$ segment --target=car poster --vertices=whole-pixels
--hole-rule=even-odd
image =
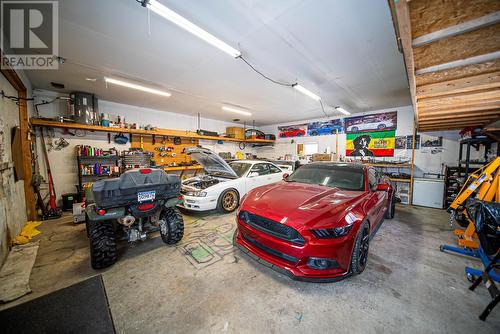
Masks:
[[[408,135],[407,138],[407,142],[406,140],[407,145],[406,149],[412,149],[412,143],[413,137],[412,135]],[[414,149],[420,149],[420,136],[418,133],[415,137],[415,145]]]
[[[409,135],[405,136],[396,136],[395,139],[395,149],[412,149],[412,143],[413,137],[412,135]],[[415,149],[419,149],[420,147],[420,135],[416,135],[416,141],[414,150]]]
[[[309,123],[307,126],[307,133],[309,136],[332,135],[332,134],[343,133],[344,126],[343,119],[333,119],[331,120],[316,122]]]
[[[390,131],[369,132],[359,133],[348,133],[346,136],[346,156],[357,157],[390,157],[394,156],[395,142],[395,129]]]
[[[392,111],[394,112],[389,112],[346,118],[344,122],[345,122],[345,133],[352,133],[367,132],[380,131],[395,130],[397,127],[397,111]]]
[[[297,124],[299,125],[278,126],[279,136],[280,138],[295,137],[301,137],[307,135],[307,124]]]
[[[407,136],[396,136],[395,139],[395,149],[406,149],[407,145]]]
[[[439,137],[422,134],[421,139],[421,147],[425,148],[432,147],[442,147],[443,145],[443,137],[441,136]]]

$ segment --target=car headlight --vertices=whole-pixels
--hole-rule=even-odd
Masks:
[[[331,238],[336,238],[344,236],[348,234],[352,227],[352,225],[348,225],[346,226],[338,227],[330,229],[320,229],[312,230],[312,233],[318,238],[324,239]]]
[[[188,191],[183,194],[187,196],[198,197],[206,197],[207,193],[208,192],[200,191]]]

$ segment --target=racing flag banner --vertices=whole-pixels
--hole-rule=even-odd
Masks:
[[[390,131],[354,133],[348,133],[346,136],[346,156],[359,157],[383,157],[394,156],[395,142],[395,129]]]

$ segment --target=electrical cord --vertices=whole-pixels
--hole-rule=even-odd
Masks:
[[[14,102],[17,104],[15,105],[19,105],[20,101],[32,101],[35,99],[33,98],[22,98],[15,96],[6,95],[6,94],[2,89],[0,93],[2,99],[5,98],[9,99]]]
[[[325,110],[321,99],[320,98],[319,102],[321,106],[323,112],[325,116],[325,117],[329,117],[328,116]]]
[[[263,77],[268,80],[276,84],[289,87],[292,87],[298,83],[296,83],[293,84],[281,82],[273,79],[267,76],[257,69],[251,64],[241,55],[237,57],[247,64],[250,68]]]

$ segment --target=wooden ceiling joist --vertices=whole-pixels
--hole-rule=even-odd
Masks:
[[[456,0],[452,1],[434,0],[393,0],[395,5],[390,8],[395,10],[400,43],[402,47],[408,75],[413,104],[416,115],[418,129],[428,131],[458,129],[469,126],[483,126],[500,117],[500,1],[488,0]]]
[[[419,100],[418,105],[420,107],[435,107],[439,106],[446,107],[453,107],[457,105],[468,103],[469,104],[488,102],[493,103],[500,101],[500,90],[496,89],[498,90],[493,90],[463,93],[463,94],[449,96],[443,97],[436,97]]]
[[[419,112],[422,117],[429,115],[442,115],[459,113],[476,112],[487,112],[493,110],[500,109],[500,101],[482,101],[478,102],[467,103],[457,104],[451,106],[444,107],[442,106],[422,107],[421,105],[419,108]]]
[[[432,119],[421,120],[421,126],[423,126],[431,124],[437,124],[460,123],[469,122],[488,123],[488,122],[497,118],[497,115],[485,115],[487,116],[473,117],[470,116],[450,118]]]
[[[489,89],[500,88],[500,71],[484,74],[471,77],[462,78],[440,83],[432,84],[421,86],[416,88],[417,99],[449,95]]]
[[[467,123],[447,124],[435,124],[422,126],[418,127],[419,131],[431,131],[450,130],[459,130],[468,127],[477,127],[484,126],[484,123],[466,122]]]
[[[413,48],[428,44],[434,42],[471,31],[489,26],[500,22],[500,13],[499,11],[477,18],[452,26],[418,37],[413,40],[412,44]]]
[[[427,74],[416,75],[416,83],[417,87],[419,86],[451,80],[463,78],[480,74],[489,73],[497,71],[500,71],[500,58],[492,61],[464,66],[459,67],[441,71],[437,72],[425,73]]]
[[[441,71],[454,68],[476,64],[492,61],[500,58],[500,51],[495,51],[490,53],[474,56],[468,58],[451,61],[446,63],[442,63],[423,68],[417,69],[415,72],[416,75],[420,75],[433,72]]]
[[[456,113],[448,115],[421,115],[420,117],[421,123],[432,120],[436,120],[459,119],[465,119],[463,118],[472,119],[483,118],[487,117],[490,118],[495,116],[498,115],[500,116],[500,109],[495,110],[487,112],[478,113],[476,117],[476,115],[472,115],[469,113]]]

